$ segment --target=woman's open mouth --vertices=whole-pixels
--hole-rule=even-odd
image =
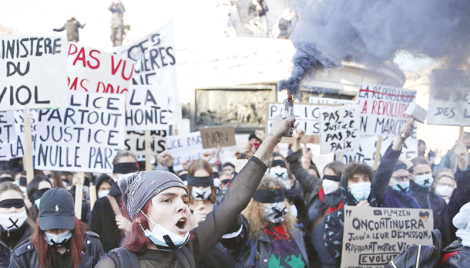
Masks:
[[[185,230],[186,225],[187,221],[187,219],[188,218],[184,217],[182,218],[175,224],[177,228],[181,230]]]

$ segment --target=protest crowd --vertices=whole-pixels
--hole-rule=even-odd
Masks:
[[[176,84],[176,61],[172,22],[130,44],[122,44],[128,29],[124,24],[124,6],[119,0],[110,4],[112,53],[79,44],[78,28],[86,27],[73,17],[57,32],[67,30],[67,36],[0,36],[0,267],[106,267],[258,268],[301,267],[324,268],[405,268],[470,267],[470,133],[463,128],[470,126],[468,112],[454,108],[450,117],[442,108],[448,99],[468,105],[468,89],[449,85],[451,97],[441,98],[431,89],[428,111],[416,104],[416,91],[383,85],[361,84],[352,100],[311,98],[307,104],[293,91],[286,87],[287,98],[261,104],[266,110],[265,129],[237,131],[249,135],[245,144],[237,144],[234,125],[194,127],[187,134],[176,128],[182,112]],[[451,125],[460,127],[459,137],[452,148],[439,148],[446,153],[437,161],[424,140],[417,138],[417,128],[425,122],[429,125]],[[267,24],[268,5],[265,0],[251,0],[246,11],[255,37],[271,37]],[[273,37],[288,40],[300,18],[295,11],[286,8],[274,26]],[[246,148],[228,157],[223,152],[236,144]],[[313,160],[326,154],[335,159],[321,166]],[[450,71],[436,72],[437,81]],[[311,150],[312,144],[321,148],[319,155]]]

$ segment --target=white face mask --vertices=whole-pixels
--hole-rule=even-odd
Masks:
[[[289,211],[286,207],[284,202],[279,202],[275,203],[268,203],[264,205],[265,215],[266,219],[272,223],[275,224],[283,222],[287,215]]]
[[[363,183],[359,183],[353,184],[347,187],[351,190],[350,191],[351,195],[354,197],[357,202],[359,202],[363,200],[367,200],[369,197],[371,190],[371,182],[361,182]]]
[[[211,186],[206,187],[201,189],[196,187],[192,187],[192,189],[191,193],[195,200],[199,200],[200,201],[208,199],[210,195],[212,192]]]
[[[120,174],[115,174],[118,176],[118,180],[117,182],[118,184],[121,180],[126,179],[130,176],[131,176],[137,173],[138,172],[133,172],[135,173]]]
[[[69,231],[62,233],[55,235],[57,234],[47,233],[49,232],[44,232],[45,235],[45,239],[49,245],[61,245],[68,241],[71,237],[72,239],[72,233],[69,229]]]
[[[424,187],[429,188],[433,182],[434,179],[433,178],[431,173],[427,174],[426,174],[414,176],[414,179],[415,183],[422,187]]]
[[[27,218],[27,214],[25,208],[22,212],[14,213],[1,213],[0,216],[0,224],[3,229],[7,231],[18,229],[23,225]]]
[[[339,188],[339,182],[326,179],[325,178],[322,182],[322,185],[325,195],[336,192]]]
[[[438,194],[443,197],[447,197],[448,198],[452,195],[454,188],[447,185],[437,185],[435,191]]]
[[[155,223],[151,220],[142,212],[141,212],[148,220],[154,224],[154,228],[151,231],[147,229],[144,230],[141,225],[141,227],[144,232],[145,236],[151,240],[156,246],[165,251],[171,251],[179,249],[188,242],[190,237],[189,230],[184,237],[182,237],[170,231],[157,223]],[[174,246],[168,244],[165,240],[165,238],[169,239]]]
[[[99,199],[100,198],[105,197],[110,191],[108,190],[102,190],[98,191],[97,195]]]
[[[284,180],[288,177],[288,173],[286,168],[280,167],[272,167],[269,172],[269,176],[274,178],[278,178],[282,180]]]

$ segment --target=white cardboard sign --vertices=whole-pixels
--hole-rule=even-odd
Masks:
[[[296,122],[294,123],[295,129],[302,129],[306,131],[305,135],[320,135],[320,109],[322,106],[310,104],[306,104],[294,103],[294,117],[296,118]],[[274,117],[281,113],[284,109],[283,103],[268,103],[268,118],[267,122],[268,126],[267,133],[269,133],[271,128]]]
[[[359,106],[356,105],[352,106],[347,106],[325,107],[321,109],[320,124],[320,136],[321,152],[322,154],[349,151],[359,148],[360,139],[359,126],[360,121]]]
[[[112,162],[118,151],[124,149],[125,127],[125,96],[121,94],[102,94],[70,91],[67,104],[67,108],[40,110],[38,116],[35,167],[43,170],[74,171],[111,173],[113,169]]]
[[[358,101],[349,100],[341,99],[325,98],[313,97],[309,97],[309,103],[316,104],[333,104],[350,105],[354,105],[358,104]]]
[[[16,155],[20,154],[22,155],[17,157],[22,157],[25,153],[18,153],[17,146],[18,138],[16,133],[14,116],[12,111],[0,111],[0,160],[8,160],[16,157]]]
[[[67,40],[63,37],[29,36],[0,36],[1,57],[0,68],[0,110],[17,110],[25,108],[35,109],[48,108],[63,107],[66,100],[66,93],[65,89],[67,81]]]
[[[410,117],[404,114],[411,102],[414,102],[416,95],[416,91],[377,85],[370,85],[364,84],[360,86],[358,97],[360,108],[361,118],[360,131],[364,134],[371,135],[386,136],[390,135],[395,136],[399,135],[401,125]]]
[[[166,86],[150,85],[142,85],[138,86],[133,86],[128,95],[127,93],[126,114],[126,130],[168,130],[170,123],[169,118],[171,114],[168,110],[168,92]]]
[[[125,142],[125,150],[129,151],[137,155],[141,155],[145,154],[145,131],[127,131]],[[150,139],[152,154],[156,155],[161,153],[167,149],[167,141],[168,131],[163,130],[150,131]]]

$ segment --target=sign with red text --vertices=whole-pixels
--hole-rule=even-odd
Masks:
[[[76,43],[70,43],[68,51],[67,69],[68,81],[68,87],[70,90],[81,91],[92,93],[108,93],[121,94],[127,92],[132,85],[131,80],[134,69],[134,61],[127,58],[116,55]]]
[[[320,136],[321,152],[322,154],[349,151],[359,148],[360,138],[361,136],[359,130],[360,119],[359,110],[359,106],[355,105],[351,105],[349,106],[325,107],[320,110]]]
[[[169,119],[171,115],[168,109],[168,92],[166,86],[156,85],[138,85],[132,87],[127,97],[126,110],[126,130],[168,130],[170,123]]]
[[[67,81],[67,40],[63,37],[27,36],[0,36],[1,57],[0,68],[0,110],[17,110],[25,108],[35,109],[63,107],[66,101],[66,93],[65,89]]]
[[[70,91],[66,108],[56,109],[39,110],[37,126],[35,168],[43,170],[72,171],[111,173],[113,169],[113,160],[119,150],[124,149],[125,129],[125,96],[121,94],[106,94],[79,92]]]
[[[416,91],[377,85],[372,85],[362,84],[360,87],[358,97],[361,117],[360,128],[361,133],[369,135],[388,136],[388,135],[395,136],[399,135],[401,125],[410,117],[404,114],[408,107],[414,100],[416,96]]]
[[[117,49],[114,53],[118,55],[136,61],[135,68],[132,78],[133,85],[148,85],[152,84],[166,86],[168,90],[169,102],[170,122],[174,123],[181,118],[181,107],[179,102],[176,75],[176,64],[174,44],[173,22],[171,21],[164,26],[139,39],[133,43]]]
[[[359,102],[358,101],[342,99],[325,98],[315,97],[309,97],[309,103],[316,104],[331,104],[350,105],[355,105]]]
[[[433,215],[433,211],[429,209],[387,208],[366,207],[346,206],[344,210],[344,230],[342,239],[341,268],[361,268],[365,267],[372,268],[382,268],[389,262],[395,259],[397,255],[414,245],[432,245]]]

